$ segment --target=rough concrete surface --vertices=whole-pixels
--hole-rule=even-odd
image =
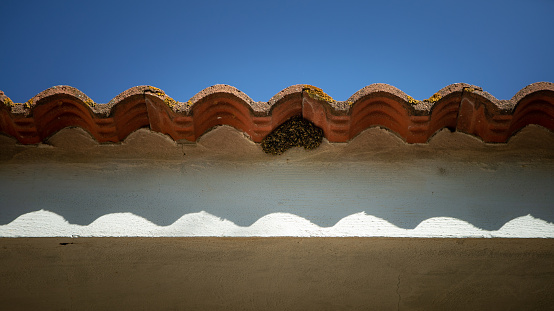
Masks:
[[[554,304],[554,239],[429,239],[389,238],[74,238],[0,238],[0,304],[3,310],[544,310],[551,309]]]

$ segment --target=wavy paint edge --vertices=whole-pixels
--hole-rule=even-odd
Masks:
[[[175,237],[179,236],[184,237],[194,236],[261,237],[291,236],[300,237],[404,237],[439,238],[554,238],[554,224],[529,215],[518,217],[507,222],[498,230],[483,230],[465,221],[450,217],[435,217],[424,220],[413,229],[400,228],[381,218],[361,212],[344,217],[331,227],[321,227],[300,216],[287,213],[274,213],[263,216],[251,225],[244,227],[204,211],[184,215],[169,226],[159,226],[140,216],[130,213],[114,213],[101,216],[88,225],[71,224],[62,216],[46,210],[40,210],[21,215],[10,223],[0,226],[0,237]]]

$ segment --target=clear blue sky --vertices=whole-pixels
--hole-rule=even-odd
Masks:
[[[360,88],[373,83],[389,83],[418,99],[427,98],[444,86],[457,82],[476,84],[500,99],[509,99],[520,89],[533,82],[554,80],[554,0],[506,1],[183,1],[19,1],[5,0],[0,3],[1,20],[0,33],[0,89],[17,102],[23,102],[46,88],[61,84],[75,86],[99,103],[104,103],[131,86],[150,84],[160,88],[177,100],[185,101],[204,88],[219,83],[233,85],[257,101],[266,101],[285,87],[300,83],[312,84],[321,88],[337,100],[345,100]]]

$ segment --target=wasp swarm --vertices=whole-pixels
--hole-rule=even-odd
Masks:
[[[315,125],[311,122],[299,116],[294,116],[286,121],[269,134],[262,140],[261,145],[263,151],[269,154],[278,155],[293,147],[303,147],[309,150],[317,148],[321,144],[323,137],[323,130]]]

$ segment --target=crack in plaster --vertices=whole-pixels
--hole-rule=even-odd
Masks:
[[[400,287],[401,278],[401,274],[399,272],[398,276],[398,280],[397,284],[396,293],[398,297],[397,308],[397,310],[400,310],[401,296],[399,291]]]

